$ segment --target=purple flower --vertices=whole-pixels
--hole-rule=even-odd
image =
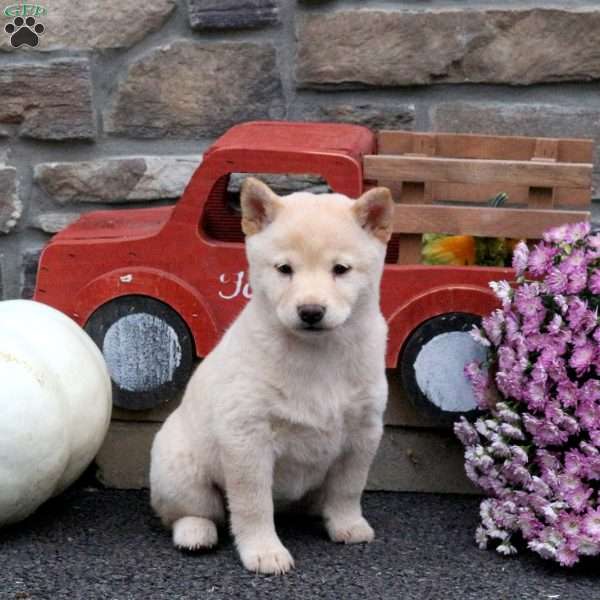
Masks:
[[[547,387],[544,382],[537,382],[532,380],[527,385],[523,394],[523,398],[531,410],[541,410],[545,406],[547,393]]]
[[[489,282],[489,286],[497,297],[502,303],[503,307],[510,305],[510,302],[513,295],[513,291],[510,285],[507,281],[501,281],[497,282],[491,281],[493,282]]]
[[[557,334],[561,329],[563,325],[563,320],[560,314],[555,314],[550,321],[547,326],[548,333],[553,334]]]
[[[536,461],[542,471],[559,471],[561,463],[555,453],[542,449],[538,449],[536,455]]]
[[[520,324],[519,317],[511,310],[507,310],[504,314],[505,318],[506,338],[507,342],[513,344],[519,335],[521,337],[520,330]]]
[[[529,462],[529,458],[526,450],[521,447],[522,446],[514,445],[510,446],[510,450],[512,459],[515,463],[524,466]]]
[[[587,372],[590,367],[595,354],[595,347],[590,343],[585,343],[584,345],[575,347],[571,357],[567,363],[575,370],[577,375],[580,376]]]
[[[581,523],[579,517],[571,513],[562,513],[558,519],[557,526],[558,529],[567,539],[578,535],[581,530]]]
[[[485,409],[491,407],[490,381],[488,372],[486,369],[482,369],[480,364],[476,361],[466,364],[464,371],[465,375],[470,382],[479,408]]]
[[[524,426],[533,437],[535,442],[541,447],[551,446],[564,443],[569,437],[568,433],[558,428],[555,424],[543,419],[539,419],[527,414],[523,416]]]
[[[544,366],[540,360],[538,360],[535,365],[531,371],[530,375],[533,382],[541,384],[545,384],[548,379],[548,374]]]
[[[600,453],[596,447],[592,445],[587,442],[582,440],[579,444],[579,448],[589,457],[599,457]]]
[[[502,475],[510,482],[523,486],[527,486],[531,480],[532,477],[528,469],[518,464],[508,463],[503,466],[501,470]]]
[[[514,425],[509,423],[502,423],[499,428],[502,435],[507,438],[521,441],[525,439],[525,437],[520,427]]]
[[[589,235],[590,231],[590,226],[589,222],[579,222],[569,226],[569,230],[566,241],[570,243],[574,243],[582,240]]]
[[[593,294],[600,294],[600,270],[594,270],[590,277],[589,276],[588,286],[590,290]]]
[[[577,294],[581,292],[586,288],[587,282],[587,270],[584,266],[571,272],[568,277],[568,281],[567,285],[566,290],[568,294]]]
[[[565,225],[558,226],[550,229],[543,234],[543,239],[545,242],[552,243],[570,242],[569,233],[569,225],[565,224]]]
[[[517,521],[523,536],[526,541],[536,538],[543,527],[542,524],[531,510],[525,510],[520,513]]]
[[[554,300],[558,307],[559,307],[561,314],[566,314],[568,307],[567,301],[565,297],[564,296],[559,294],[559,295],[554,296]]]
[[[556,389],[557,393],[557,397],[563,407],[568,408],[576,407],[578,396],[578,389],[577,384],[567,379],[563,379],[558,384]]]
[[[586,316],[588,309],[587,303],[583,300],[577,297],[572,297],[567,302],[568,307],[567,320],[571,328],[575,330],[579,328],[580,325]]]
[[[471,446],[476,444],[479,440],[479,436],[472,424],[467,421],[463,416],[459,421],[454,424],[454,431],[456,435],[462,443],[466,446]]]
[[[587,458],[582,453],[575,449],[565,452],[565,473],[577,477],[582,475],[585,469]]]
[[[583,517],[582,524],[583,531],[588,535],[595,541],[600,542],[600,507],[593,510],[589,509]]]
[[[582,512],[587,509],[589,499],[593,492],[592,488],[581,484],[574,488],[567,490],[565,494],[565,500],[574,511],[578,513]]]
[[[529,253],[528,262],[528,268],[532,275],[537,276],[545,275],[546,273],[552,265],[554,256],[558,253],[558,249],[544,243],[540,243]]]
[[[567,224],[550,229],[543,234],[543,241],[559,244],[562,243],[573,244],[585,238],[590,233],[590,226],[588,222],[579,222],[581,223]]]
[[[600,430],[596,429],[588,430],[588,434],[591,442],[594,446],[599,447],[600,447]]]
[[[600,441],[600,326],[598,322],[597,298],[590,298],[590,294],[600,295],[600,234],[589,235],[589,224],[581,223],[557,228],[546,233],[543,241],[529,251],[523,242],[514,249],[513,264],[518,279],[514,291],[507,282],[492,282],[491,286],[502,303],[502,308],[482,319],[482,330],[477,333],[478,340],[487,345],[487,359],[491,365],[489,372],[474,363],[465,369],[479,402],[489,412],[472,425],[462,420],[455,425],[456,434],[465,446],[465,469],[471,480],[481,486],[491,499],[482,503],[481,522],[477,537],[483,547],[489,539],[498,540],[497,551],[507,554],[515,552],[511,541],[513,533],[520,532],[532,550],[565,566],[575,564],[582,555],[600,555],[600,490]],[[531,282],[529,277],[545,279]]]
[[[550,487],[541,477],[537,476],[533,476],[531,480],[530,491],[542,497],[547,498],[551,495],[552,491]]]
[[[500,310],[494,310],[491,315],[482,319],[482,326],[489,341],[495,346],[498,346],[502,340],[504,320],[504,313]]]
[[[600,232],[599,234],[598,232],[594,234],[589,236],[587,240],[587,244],[589,249],[596,250],[600,250]]]
[[[517,425],[521,423],[521,418],[518,412],[512,409],[504,402],[497,402],[495,407],[495,411],[499,419],[505,422],[513,425]]]
[[[519,374],[512,372],[506,373],[502,372],[498,372],[495,377],[495,381],[498,388],[506,397],[511,397],[519,401],[523,396],[523,383]]]
[[[517,276],[521,276],[527,267],[529,255],[529,251],[527,245],[524,241],[520,241],[515,247],[513,251],[512,266],[515,271]]]
[[[545,281],[549,291],[554,294],[562,294],[567,292],[567,288],[569,281],[569,276],[561,271],[560,269],[554,267],[550,269]]]
[[[587,263],[585,252],[580,248],[574,250],[560,262],[559,269],[568,275],[583,270],[585,271]]]
[[[469,332],[472,338],[478,343],[484,346],[489,347],[491,344],[489,340],[485,337],[484,333],[480,328],[475,325],[474,324],[472,328]]]
[[[582,399],[587,399],[593,401],[600,401],[600,380],[594,379],[588,379],[581,387],[579,391],[579,397]]]
[[[598,409],[596,404],[591,398],[580,399],[575,413],[583,427],[587,429],[595,429],[600,424],[600,420],[598,418]]]
[[[583,460],[585,460],[584,467],[584,476],[589,480],[596,480],[600,479],[600,456],[588,456]]]
[[[579,558],[576,550],[571,548],[568,544],[564,544],[560,546],[556,553],[556,558],[561,566],[572,566],[578,562]]]

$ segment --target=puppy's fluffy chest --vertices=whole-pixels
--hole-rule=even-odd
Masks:
[[[317,487],[321,484],[332,464],[347,448],[352,438],[352,432],[361,427],[365,419],[376,418],[378,409],[371,397],[353,383],[353,378],[342,365],[319,362],[317,357],[309,375],[301,369],[288,374],[280,383],[278,401],[272,404],[268,415],[275,457],[274,498],[282,500],[291,501],[299,499],[308,491]]]
[[[346,430],[356,418],[353,408],[353,393],[344,385],[335,386],[323,381],[306,382],[302,385],[290,386],[281,392],[281,402],[270,409],[269,418],[276,453],[278,456],[295,455],[299,459],[304,458],[308,463],[318,459],[321,454],[318,446],[328,446],[328,453],[334,450],[340,451],[344,441]]]

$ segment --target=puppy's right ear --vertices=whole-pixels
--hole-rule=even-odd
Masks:
[[[281,205],[280,199],[267,185],[255,178],[249,176],[242,184],[240,194],[240,202],[242,214],[242,230],[248,236],[258,233],[265,227],[274,220],[275,216]]]

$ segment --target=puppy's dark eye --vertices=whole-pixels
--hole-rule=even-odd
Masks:
[[[285,275],[292,275],[293,271],[292,267],[288,264],[282,264],[280,265],[276,265],[276,269],[281,273]]]
[[[333,273],[338,276],[342,275],[350,271],[351,267],[346,265],[340,264],[336,264],[333,268]]]

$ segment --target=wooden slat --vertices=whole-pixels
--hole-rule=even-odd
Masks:
[[[591,214],[587,211],[567,211],[503,208],[459,207],[453,206],[396,204],[395,208],[394,223],[394,232],[410,234],[435,233],[459,234],[491,237],[540,238],[546,229],[566,223],[572,223],[589,220]]]
[[[537,138],[532,159],[532,160],[551,161],[558,161],[558,151],[560,140],[555,138]]]
[[[471,183],[476,184],[493,182],[517,185],[521,184],[538,187],[553,187],[559,185],[569,187],[591,187],[592,165],[564,163],[544,164],[527,161],[507,161],[474,159],[432,158],[380,155],[364,156],[364,173],[366,179],[391,179],[405,181],[431,181],[454,183]]]
[[[529,186],[517,186],[493,183],[488,184],[432,183],[432,202],[436,203],[448,201],[456,201],[470,203],[484,203],[501,192],[508,193],[507,206],[516,204],[527,205],[529,196]],[[554,206],[559,208],[588,209],[591,201],[591,188],[572,188],[554,187]],[[379,184],[386,185],[384,182]]]
[[[534,155],[538,140],[555,139],[517,136],[499,136],[470,134],[436,133],[436,155],[453,158],[474,158],[504,160],[508,159],[523,160],[530,160]],[[559,139],[556,160],[562,162],[589,163],[593,162],[594,145],[591,139]],[[393,131],[387,131],[383,130],[378,133],[378,154],[403,154],[413,152],[413,137],[423,134],[413,132]]]

